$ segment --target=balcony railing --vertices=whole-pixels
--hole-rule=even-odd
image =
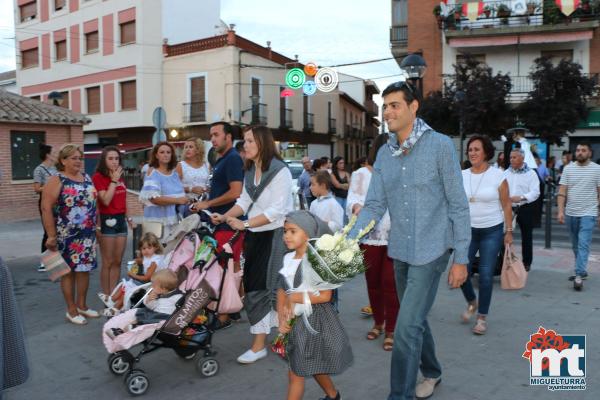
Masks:
[[[365,108],[367,109],[367,113],[371,114],[373,116],[377,116],[379,113],[379,109],[377,105],[373,100],[369,99],[368,98],[365,102]]]
[[[292,109],[282,108],[280,110],[280,126],[281,128],[290,129],[293,127],[292,111],[294,111]]]
[[[329,118],[328,127],[328,133],[332,134],[336,134],[337,129],[336,128],[336,119],[332,118]]]
[[[350,125],[345,125],[344,128],[344,138],[350,138],[351,136],[352,129]]]
[[[187,123],[200,122],[206,122],[206,101],[203,102],[199,102],[183,103],[183,121]]]
[[[267,104],[261,103],[257,103],[259,104],[252,105],[251,110],[252,108],[252,119],[251,123],[253,124],[262,125],[267,125]]]
[[[399,47],[404,47],[408,45],[408,26],[404,25],[394,26],[390,27],[390,42],[394,45],[401,46]]]
[[[462,13],[462,5],[458,4],[454,10],[450,10],[448,16],[438,16],[438,26],[445,30],[457,30],[527,26],[537,26],[595,20],[600,19],[600,7],[591,2],[581,3],[579,7],[568,17],[563,14],[553,0],[530,0],[525,3],[511,0],[504,0],[500,1],[483,1],[483,10],[476,20],[470,20]]]
[[[508,96],[507,101],[514,103],[522,102],[526,99],[528,95],[534,88],[533,82],[529,76],[511,76],[511,89]],[[599,79],[600,74],[596,73],[592,74],[581,74],[596,81],[596,85],[598,85]],[[445,75],[443,78],[445,84],[450,82],[455,79],[453,75]]]
[[[311,132],[314,130],[314,114],[312,113],[304,113],[304,131]]]
[[[378,128],[375,126],[371,125],[367,125],[365,128],[365,134],[366,138],[370,138],[372,139],[378,136]]]

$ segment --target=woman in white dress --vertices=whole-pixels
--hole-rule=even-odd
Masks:
[[[199,138],[191,138],[185,141],[182,158],[182,161],[178,163],[176,170],[182,182],[187,198],[193,200],[207,192],[209,183],[210,170],[205,158],[205,149],[203,140]],[[190,212],[188,208],[180,206],[180,214],[187,216]]]

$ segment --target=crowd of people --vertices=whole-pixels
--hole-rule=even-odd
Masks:
[[[249,365],[267,356],[267,338],[273,327],[284,333],[294,332],[296,354],[291,352],[288,399],[302,399],[305,377],[313,376],[325,392],[325,400],[342,398],[328,375],[346,370],[352,359],[350,345],[337,316],[336,291],[324,291],[309,298],[318,310],[315,318],[326,327],[319,342],[300,326],[289,326],[286,322],[292,303],[304,301],[285,291],[295,285],[299,260],[305,255],[307,239],[341,230],[351,216],[358,217],[348,236],[353,237],[372,220],[378,223],[360,244],[367,267],[365,277],[373,324],[364,337],[372,341],[383,335],[383,350],[392,352],[390,399],[428,398],[441,380],[442,369],[436,355],[434,338],[427,321],[442,275],[449,265],[448,286],[462,289],[467,309],[456,317],[466,323],[477,316],[471,332],[478,335],[487,333],[494,275],[500,254],[513,244],[513,229],[518,225],[521,231],[523,264],[528,272],[533,264],[532,237],[541,189],[547,183],[560,183],[558,221],[569,226],[576,260],[573,280],[577,289],[585,278],[592,232],[597,220],[600,191],[600,166],[591,161],[591,146],[585,142],[577,145],[575,162],[565,159],[559,170],[552,159],[544,166],[523,137],[515,133],[512,145],[493,162],[496,151],[489,137],[480,134],[469,137],[466,153],[469,163],[462,171],[451,138],[436,132],[417,116],[420,96],[410,84],[400,81],[383,90],[383,116],[391,133],[377,136],[367,157],[361,160],[351,174],[343,157],[302,160],[304,170],[298,181],[302,212],[293,211],[292,174],[280,155],[270,129],[255,125],[243,129],[243,146],[236,150],[232,125],[222,121],[210,125],[211,155],[207,156],[202,139],[187,139],[180,162],[171,143],[161,142],[153,147],[139,198],[144,205],[143,223],[147,233],[141,241],[134,269],[129,270],[123,283],[121,267],[128,231],[135,225],[128,214],[121,152],[113,146],[104,147],[95,173],[91,178],[84,173],[81,148],[67,143],[55,154],[50,146],[41,146],[42,164],[35,170],[35,191],[39,194],[44,233],[41,251],[58,250],[72,271],[61,278],[61,289],[67,306],[66,320],[81,326],[87,319],[118,314],[126,288],[153,281],[153,276],[161,270],[161,243],[185,215],[203,213],[215,227],[214,236],[221,249],[238,232],[240,238],[232,243],[235,272],[243,268],[242,300],[250,323],[251,344],[236,360]],[[88,306],[89,272],[97,267],[96,242],[101,252],[100,297],[107,307],[101,314]],[[307,358],[302,346],[330,347],[329,357]],[[219,314],[216,329],[228,328],[240,316]],[[478,293],[472,287],[477,265]],[[419,369],[425,379],[416,384]]]

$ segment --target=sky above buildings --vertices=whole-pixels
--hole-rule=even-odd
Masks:
[[[391,57],[389,38],[389,28],[391,20],[390,2],[383,0],[367,2],[363,0],[330,0],[314,3],[274,0],[221,0],[221,19],[228,24],[234,24],[238,34],[264,46],[270,40],[272,49],[291,58],[297,55],[301,62],[314,62],[322,66],[344,64]],[[15,68],[13,0],[0,0],[0,72]],[[393,58],[379,62],[338,68],[339,71],[366,79],[373,79],[381,90],[390,83],[396,80],[400,70]]]

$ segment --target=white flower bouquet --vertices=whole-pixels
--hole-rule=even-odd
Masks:
[[[363,258],[363,253],[358,244],[360,239],[374,227],[376,221],[373,221],[362,230],[359,233],[356,238],[352,239],[348,238],[348,233],[356,222],[357,217],[353,216],[343,230],[332,235],[326,234],[316,240],[314,246],[309,243],[308,260],[312,268],[321,279],[325,282],[336,285],[340,285],[365,271],[366,267]]]

